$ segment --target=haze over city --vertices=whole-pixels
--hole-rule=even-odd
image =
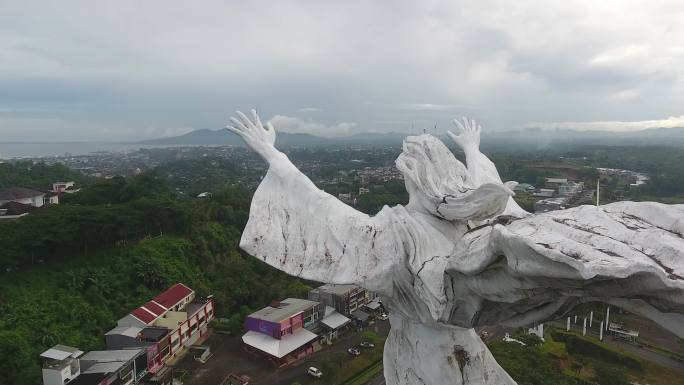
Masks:
[[[337,137],[361,132],[408,132],[428,127],[439,133],[451,128],[450,119],[464,114],[477,118],[487,130],[496,131],[530,127],[620,131],[684,126],[684,9],[682,1],[613,1],[554,1],[448,1],[344,2],[257,1],[237,2],[122,1],[105,4],[86,1],[46,2],[2,2],[0,20],[0,141],[133,141],[182,134],[198,128],[221,129],[234,109],[256,108],[281,131]]]

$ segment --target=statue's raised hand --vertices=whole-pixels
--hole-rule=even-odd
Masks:
[[[237,111],[236,113],[240,119],[232,117],[230,119],[232,123],[226,126],[227,129],[241,137],[245,141],[247,145],[265,159],[269,163],[278,152],[275,148],[275,130],[271,123],[267,122],[265,128],[256,112],[253,108],[251,111],[253,119],[251,121],[243,112]]]
[[[462,122],[457,119],[453,120],[454,125],[460,130],[460,134],[456,135],[450,131],[447,132],[450,137],[462,148],[464,152],[479,151],[481,127],[477,124],[475,120],[470,120],[463,116]]]

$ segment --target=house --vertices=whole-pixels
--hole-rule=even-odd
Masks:
[[[214,302],[212,297],[197,298],[194,291],[182,283],[178,283],[173,286],[119,320],[116,327],[105,334],[105,338],[108,349],[124,349],[140,347],[145,347],[147,352],[148,367],[149,373],[156,373],[170,359],[178,355],[184,348],[192,345],[201,337],[208,333],[209,323],[214,317]]]
[[[247,351],[253,352],[265,357],[277,366],[284,366],[314,352],[313,343],[320,337],[310,331],[317,327],[322,315],[320,303],[303,299],[289,298],[282,301],[275,301],[271,305],[249,315],[244,322],[247,333],[243,335],[242,339]]]
[[[56,345],[39,355],[43,360],[42,372],[43,382],[44,385],[64,385],[70,383],[80,375],[80,364],[78,358],[84,353],[78,349],[63,345]]]
[[[36,207],[41,207],[45,202],[45,193],[30,189],[18,187],[9,187],[11,188],[0,189],[0,205],[2,205],[11,202],[15,202],[33,206]]]
[[[308,299],[312,301],[316,301],[331,307],[344,316],[349,317],[351,313],[370,302],[375,296],[373,293],[359,286],[351,284],[326,284],[312,290],[308,294]]]

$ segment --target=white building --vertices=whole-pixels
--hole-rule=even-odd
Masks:
[[[39,355],[43,360],[42,376],[44,385],[63,385],[67,384],[80,375],[80,364],[78,358],[84,353],[76,348],[63,345],[56,345]]]

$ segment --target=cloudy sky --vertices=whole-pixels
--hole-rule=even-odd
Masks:
[[[634,1],[621,0],[555,1],[200,1],[0,1],[0,141],[130,140],[172,135],[199,128],[222,128],[233,110],[255,107],[280,130],[332,136],[361,132],[412,131],[436,125],[439,132],[449,129],[450,117],[468,115],[478,119],[489,131],[531,127],[626,130],[663,126],[684,126],[684,1]]]

